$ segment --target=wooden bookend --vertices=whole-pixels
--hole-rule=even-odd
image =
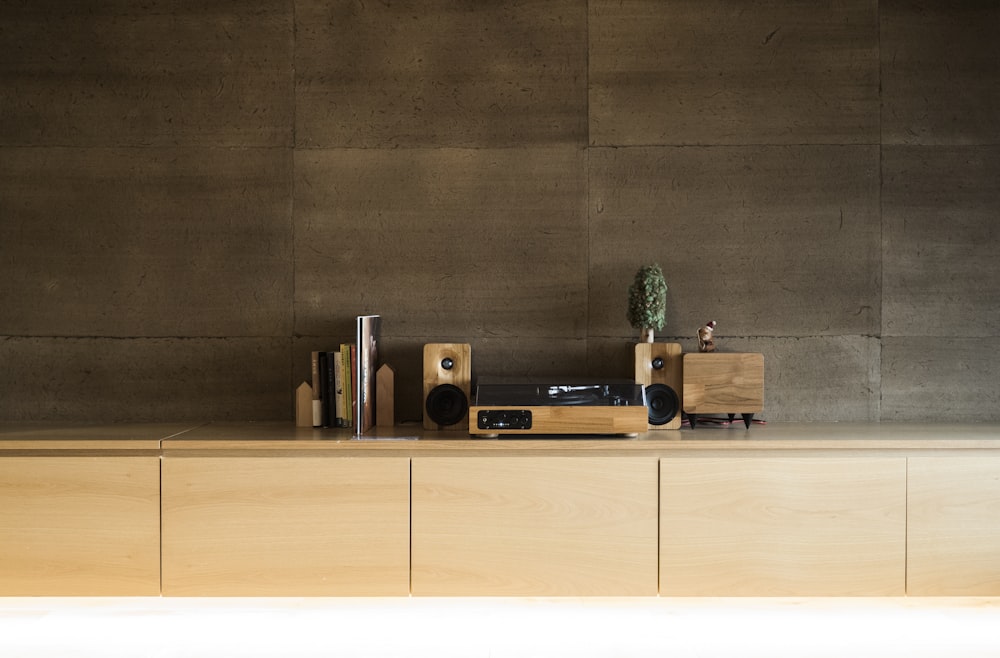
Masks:
[[[313,427],[313,397],[312,388],[309,383],[304,381],[295,389],[295,423],[297,427]]]
[[[376,427],[391,427],[395,426],[394,417],[394,402],[395,376],[394,369],[388,364],[384,364],[376,371]]]

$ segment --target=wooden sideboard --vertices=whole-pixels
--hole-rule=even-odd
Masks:
[[[134,596],[160,594],[160,441],[190,427],[177,425],[72,426],[39,424],[0,425],[0,595],[43,595]]]
[[[788,424],[652,432],[633,438],[473,439],[464,434],[402,426],[357,438],[341,430],[316,430],[283,424],[210,423],[198,425],[125,425],[91,426],[0,424],[0,595],[331,596],[851,596],[1000,595],[1000,425]]]

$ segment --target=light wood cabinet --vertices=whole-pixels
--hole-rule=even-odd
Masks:
[[[477,457],[414,457],[412,465],[412,591],[414,595],[655,595],[657,586],[657,462],[653,457],[605,457],[497,456]]]
[[[908,594],[918,596],[940,595],[949,596],[1000,596],[1000,458],[989,456],[970,457],[936,456],[932,457],[915,457],[908,460]]]
[[[262,456],[165,456],[163,461],[162,566],[163,595],[262,596],[407,595],[409,591],[409,459],[385,457],[352,458],[325,454],[298,455],[266,454]]]
[[[410,427],[380,428],[364,437],[279,423],[212,423],[204,425],[0,426],[0,595],[173,596],[756,596],[1000,596],[1000,428],[987,426],[784,424],[714,431],[646,432],[634,440],[588,438],[478,440]]]
[[[120,596],[159,595],[159,560],[159,457],[103,454],[87,456],[43,455],[26,456],[5,454],[0,457],[0,596]]]
[[[905,592],[906,508],[906,463],[904,458],[760,457],[721,457],[663,458],[660,473],[660,594],[665,595],[739,596],[800,595],[845,596],[869,595],[898,596]]]

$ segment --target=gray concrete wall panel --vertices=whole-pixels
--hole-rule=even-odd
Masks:
[[[884,316],[883,336],[951,336],[968,338],[1000,335],[1000,260],[996,251],[1000,243],[1000,190],[995,183],[1000,179],[1000,146],[896,146],[883,148],[884,187],[883,200],[885,251],[883,266]]]
[[[875,0],[856,0],[819,4],[806,0],[723,0],[641,1],[595,0],[590,3],[590,140],[595,145],[817,144],[872,144],[878,141],[878,77],[879,73],[878,18]]]
[[[997,34],[1000,23],[1000,5],[994,2],[969,0],[954,2],[923,2],[916,0],[882,0],[879,4],[881,19],[882,140],[886,144],[1000,144],[1000,124],[997,120],[997,109],[1000,105],[1000,73]]]
[[[708,320],[716,320],[727,334],[752,336],[873,335],[879,330],[879,285],[880,233],[878,194],[878,149],[867,146],[766,146],[758,147],[646,147],[590,150],[591,245],[590,322],[592,336],[628,335],[632,332],[625,318],[627,287],[640,264],[659,262],[668,285],[667,323],[663,335],[691,335]]]
[[[291,149],[197,149],[47,148],[0,148],[0,242],[3,252],[0,267],[0,335],[31,336],[288,336],[291,331],[292,258],[291,243]]]
[[[909,336],[883,338],[882,420],[893,422],[995,422],[998,418],[997,410],[1000,406],[1000,395],[997,384],[997,373],[1000,369],[1000,340],[995,336],[986,338]]]
[[[398,147],[497,147],[558,144],[587,144],[587,0],[549,0],[535,3],[503,2],[454,2],[447,0],[360,3],[299,0],[296,5],[297,30],[296,59],[296,142],[303,147],[393,148]]]
[[[64,2],[60,0],[33,0],[29,2],[5,2],[0,10],[0,86],[4,91],[0,112],[0,145],[103,146],[291,146],[294,110],[293,35],[293,9],[291,0],[216,1],[154,4],[123,1],[95,2]]]
[[[296,331],[301,334],[327,334],[339,317],[379,311],[384,315],[383,336],[428,336],[441,335],[585,338],[587,327],[587,289],[586,176],[584,150],[572,147],[520,149],[303,150],[296,154]]]
[[[3,365],[1,378],[0,417],[6,420],[91,421],[164,421],[203,422],[207,418],[235,420],[262,420],[291,417],[292,401],[289,364],[290,352],[288,338],[128,338],[0,337],[0,361]]]
[[[767,420],[1000,420],[995,357],[1000,305],[997,252],[1000,41],[995,36],[1000,4],[980,1],[632,0],[330,2],[326,0],[208,0],[200,3],[0,2],[0,369],[0,419],[95,420],[292,419],[291,389],[309,376],[308,353],[352,339],[355,314],[375,312],[384,316],[382,356],[397,368],[397,419],[416,420],[421,412],[420,353],[424,342],[469,342],[475,374],[628,377],[636,334],[625,318],[627,287],[640,264],[660,262],[668,281],[667,325],[657,336],[694,350],[696,328],[714,318],[723,349],[765,354]]]

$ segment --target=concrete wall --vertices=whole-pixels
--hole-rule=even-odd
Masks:
[[[293,386],[309,375],[308,353],[350,338],[355,314],[383,315],[383,357],[397,368],[398,419],[421,417],[420,355],[423,342],[470,341],[475,374],[630,376],[635,332],[625,320],[626,290],[637,267],[661,263],[669,286],[666,328],[658,336],[694,350],[696,328],[714,318],[721,349],[766,354],[766,420],[1000,420],[1000,263],[999,259],[1000,99],[1000,5],[986,1],[814,0],[408,0],[177,0],[160,2],[36,0],[0,3],[0,420],[291,419]]]

